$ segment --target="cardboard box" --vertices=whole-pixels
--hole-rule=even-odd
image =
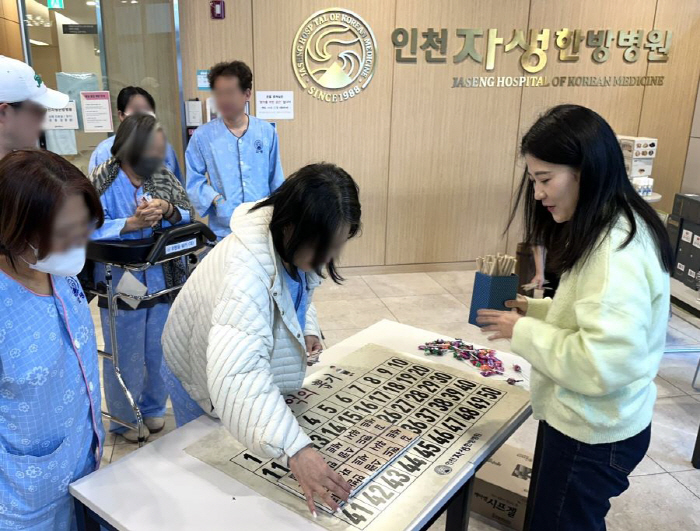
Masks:
[[[471,502],[471,510],[508,527],[517,531],[523,531],[530,479],[532,474],[533,458],[532,454],[524,450],[505,444],[480,468],[476,475],[473,496]]]
[[[618,135],[618,139],[625,158],[655,158],[658,147],[658,140],[654,138],[626,136]]]
[[[628,174],[631,178],[640,177],[649,177],[652,175],[653,161],[655,159],[649,158],[633,158],[629,166],[629,170]],[[627,169],[627,163],[626,166]]]

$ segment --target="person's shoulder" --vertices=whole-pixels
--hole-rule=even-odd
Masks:
[[[610,238],[613,250],[618,249],[626,242],[630,242],[624,247],[632,250],[645,250],[647,246],[654,241],[652,232],[648,224],[641,216],[634,214],[634,236],[629,240],[632,229],[632,222],[626,215],[621,214],[611,228],[610,233]]]
[[[202,125],[198,126],[195,130],[193,134],[193,138],[198,138],[208,133],[213,131],[217,128],[220,121],[220,117],[210,121]]]
[[[116,135],[112,135],[103,140],[97,145],[96,150],[111,149],[111,147],[114,143],[116,138]]]
[[[256,127],[264,134],[268,135],[272,135],[276,134],[276,128],[270,123],[266,121],[253,116],[249,116],[249,120],[250,126]]]

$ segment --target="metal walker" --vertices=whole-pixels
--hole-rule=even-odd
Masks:
[[[109,327],[112,349],[112,353],[97,350],[99,355],[112,361],[117,380],[124,393],[136,419],[136,424],[130,423],[115,416],[105,410],[101,412],[104,417],[118,424],[138,431],[138,444],[140,448],[145,443],[144,424],[142,414],[134,398],[124,382],[119,365],[119,354],[116,327],[116,314],[119,308],[119,300],[128,299],[141,302],[150,301],[181,289],[184,283],[141,296],[114,291],[112,268],[117,267],[134,272],[142,272],[151,267],[186,257],[189,263],[185,266],[185,280],[193,269],[189,264],[197,262],[196,252],[215,241],[216,237],[209,227],[199,222],[156,230],[150,238],[130,240],[113,240],[93,241],[88,244],[87,259],[105,264],[105,283],[84,285],[84,290],[88,293],[106,299],[109,316]]]

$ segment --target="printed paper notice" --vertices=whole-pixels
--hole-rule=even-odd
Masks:
[[[113,132],[113,124],[109,91],[80,91],[83,126],[85,132]]]
[[[193,101],[186,101],[186,127],[194,127],[202,125],[202,103],[198,100]]]
[[[71,100],[66,107],[59,109],[48,109],[45,118],[43,126],[43,130],[75,130],[79,129],[78,119],[75,101]]]
[[[281,119],[285,119],[289,120],[294,119],[294,91],[256,91],[256,117],[262,119],[273,119],[277,120]]]

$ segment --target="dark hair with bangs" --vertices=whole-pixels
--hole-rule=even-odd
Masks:
[[[626,173],[622,151],[611,127],[600,115],[590,109],[577,105],[566,104],[553,107],[540,117],[523,137],[521,144],[521,155],[528,154],[545,162],[569,166],[580,171],[578,202],[572,219],[564,223],[556,223],[542,203],[534,198],[534,184],[529,178],[526,170],[520,184],[508,226],[512,224],[519,207],[523,206],[526,244],[544,245],[547,250],[548,261],[558,274],[571,270],[580,261],[586,259],[595,248],[599,239],[611,229],[620,215],[625,215],[630,225],[629,235],[620,248],[627,246],[634,239],[637,229],[637,217],[647,226],[654,241],[661,265],[667,273],[673,268],[673,254],[667,233],[657,213],[634,189]]]
[[[285,262],[291,266],[293,275],[298,274],[293,264],[294,256],[301,247],[310,246],[315,249],[313,265],[319,275],[333,240],[344,226],[349,226],[349,238],[356,236],[361,229],[361,206],[359,200],[359,188],[350,175],[338,166],[326,162],[304,166],[288,178],[270,197],[254,206],[251,211],[267,206],[274,207],[270,228],[276,251]],[[336,284],[343,280],[337,271],[333,259],[326,266],[329,275]]]
[[[117,97],[117,109],[123,113],[125,112],[131,100],[134,96],[141,95],[146,99],[155,114],[156,106],[153,96],[144,89],[140,87],[132,86],[128,86],[121,89]]]
[[[136,165],[148,147],[154,133],[158,131],[162,131],[162,127],[154,116],[144,113],[136,113],[127,117],[120,125],[115,136],[115,140],[111,149],[112,156],[120,163],[125,162],[131,166]]]
[[[47,256],[51,249],[51,231],[55,218],[65,199],[70,195],[79,194],[83,196],[92,220],[100,227],[104,221],[104,214],[100,200],[92,184],[79,169],[63,158],[51,152],[34,149],[12,151],[0,161],[0,255],[5,255],[14,268],[15,258],[27,251],[29,242],[37,242],[38,258],[42,259]]]

